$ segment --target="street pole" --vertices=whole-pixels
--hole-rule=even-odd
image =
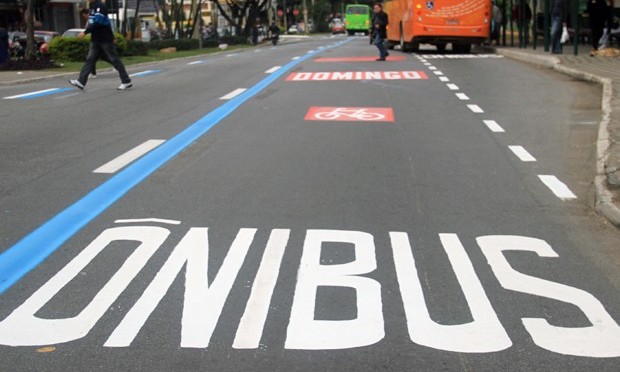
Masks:
[[[536,50],[537,48],[537,43],[538,37],[537,33],[538,27],[538,2],[537,0],[533,0],[533,18],[534,16],[532,28],[533,26],[533,49]]]
[[[510,31],[511,47],[514,47],[514,28],[513,15],[513,11],[514,7],[513,0],[510,0]]]
[[[579,31],[580,33],[579,24],[579,0],[574,0],[574,5],[575,3],[574,10],[573,20],[574,38],[573,43],[574,51],[574,55],[578,55],[579,39]]]
[[[287,34],[288,34],[288,28],[287,15],[288,11],[286,3],[286,0],[283,0],[284,19],[284,29],[285,27],[284,33]]]
[[[308,12],[306,0],[302,0],[303,13],[304,23],[304,34],[306,35],[310,34],[309,33]]]
[[[549,52],[550,46],[550,32],[549,28],[550,4],[550,0],[544,0],[544,23],[543,27],[544,43],[544,50],[545,52]]]

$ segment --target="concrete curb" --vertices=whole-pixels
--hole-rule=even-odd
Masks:
[[[596,169],[596,175],[594,180],[595,190],[595,210],[616,226],[620,228],[620,208],[613,201],[613,195],[607,185],[607,175],[605,171],[605,164],[609,156],[610,138],[608,129],[613,109],[611,103],[614,95],[613,86],[613,81],[607,78],[603,78],[596,75],[564,66],[559,58],[551,56],[542,56],[510,50],[506,50],[497,48],[488,48],[503,56],[533,64],[537,66],[551,69],[580,80],[601,84],[603,89],[601,106],[602,114],[602,119],[599,125],[597,142]]]

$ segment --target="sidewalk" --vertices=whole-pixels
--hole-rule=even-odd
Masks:
[[[557,55],[546,52],[541,44],[536,50],[531,49],[521,49],[514,47],[503,47],[489,48],[501,55],[539,66],[552,69],[578,79],[594,82],[601,84],[603,90],[602,109],[602,117],[599,129],[597,145],[597,175],[594,181],[596,190],[596,210],[603,215],[616,226],[620,227],[620,57],[606,57],[598,55],[593,57],[589,55],[590,45],[580,45],[579,56],[574,56],[572,45],[564,47],[564,54]]]

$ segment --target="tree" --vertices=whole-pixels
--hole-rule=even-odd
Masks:
[[[220,15],[222,15],[235,29],[237,35],[241,35],[248,36],[252,27],[255,25],[255,21],[257,17],[261,12],[265,11],[269,3],[269,0],[225,0],[225,4],[228,6],[226,10],[218,0],[211,0],[218,9]]]
[[[27,44],[25,54],[25,60],[31,60],[36,59],[36,42],[34,36],[34,28],[35,24],[34,20],[35,0],[28,0],[26,14],[26,26]]]

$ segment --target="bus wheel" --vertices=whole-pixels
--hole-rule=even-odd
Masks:
[[[387,49],[392,50],[396,47],[395,46],[394,43],[390,41],[386,41],[385,46],[386,44]]]
[[[453,44],[453,50],[455,53],[466,54],[470,53],[471,51],[471,44]]]
[[[444,52],[446,49],[447,44],[445,43],[437,43],[436,46],[437,50],[441,52]]]
[[[416,42],[412,42],[410,45],[410,51],[414,53],[418,53],[420,48],[420,43]]]
[[[354,32],[349,30],[347,30],[348,37],[349,36],[353,36],[354,34]]]

